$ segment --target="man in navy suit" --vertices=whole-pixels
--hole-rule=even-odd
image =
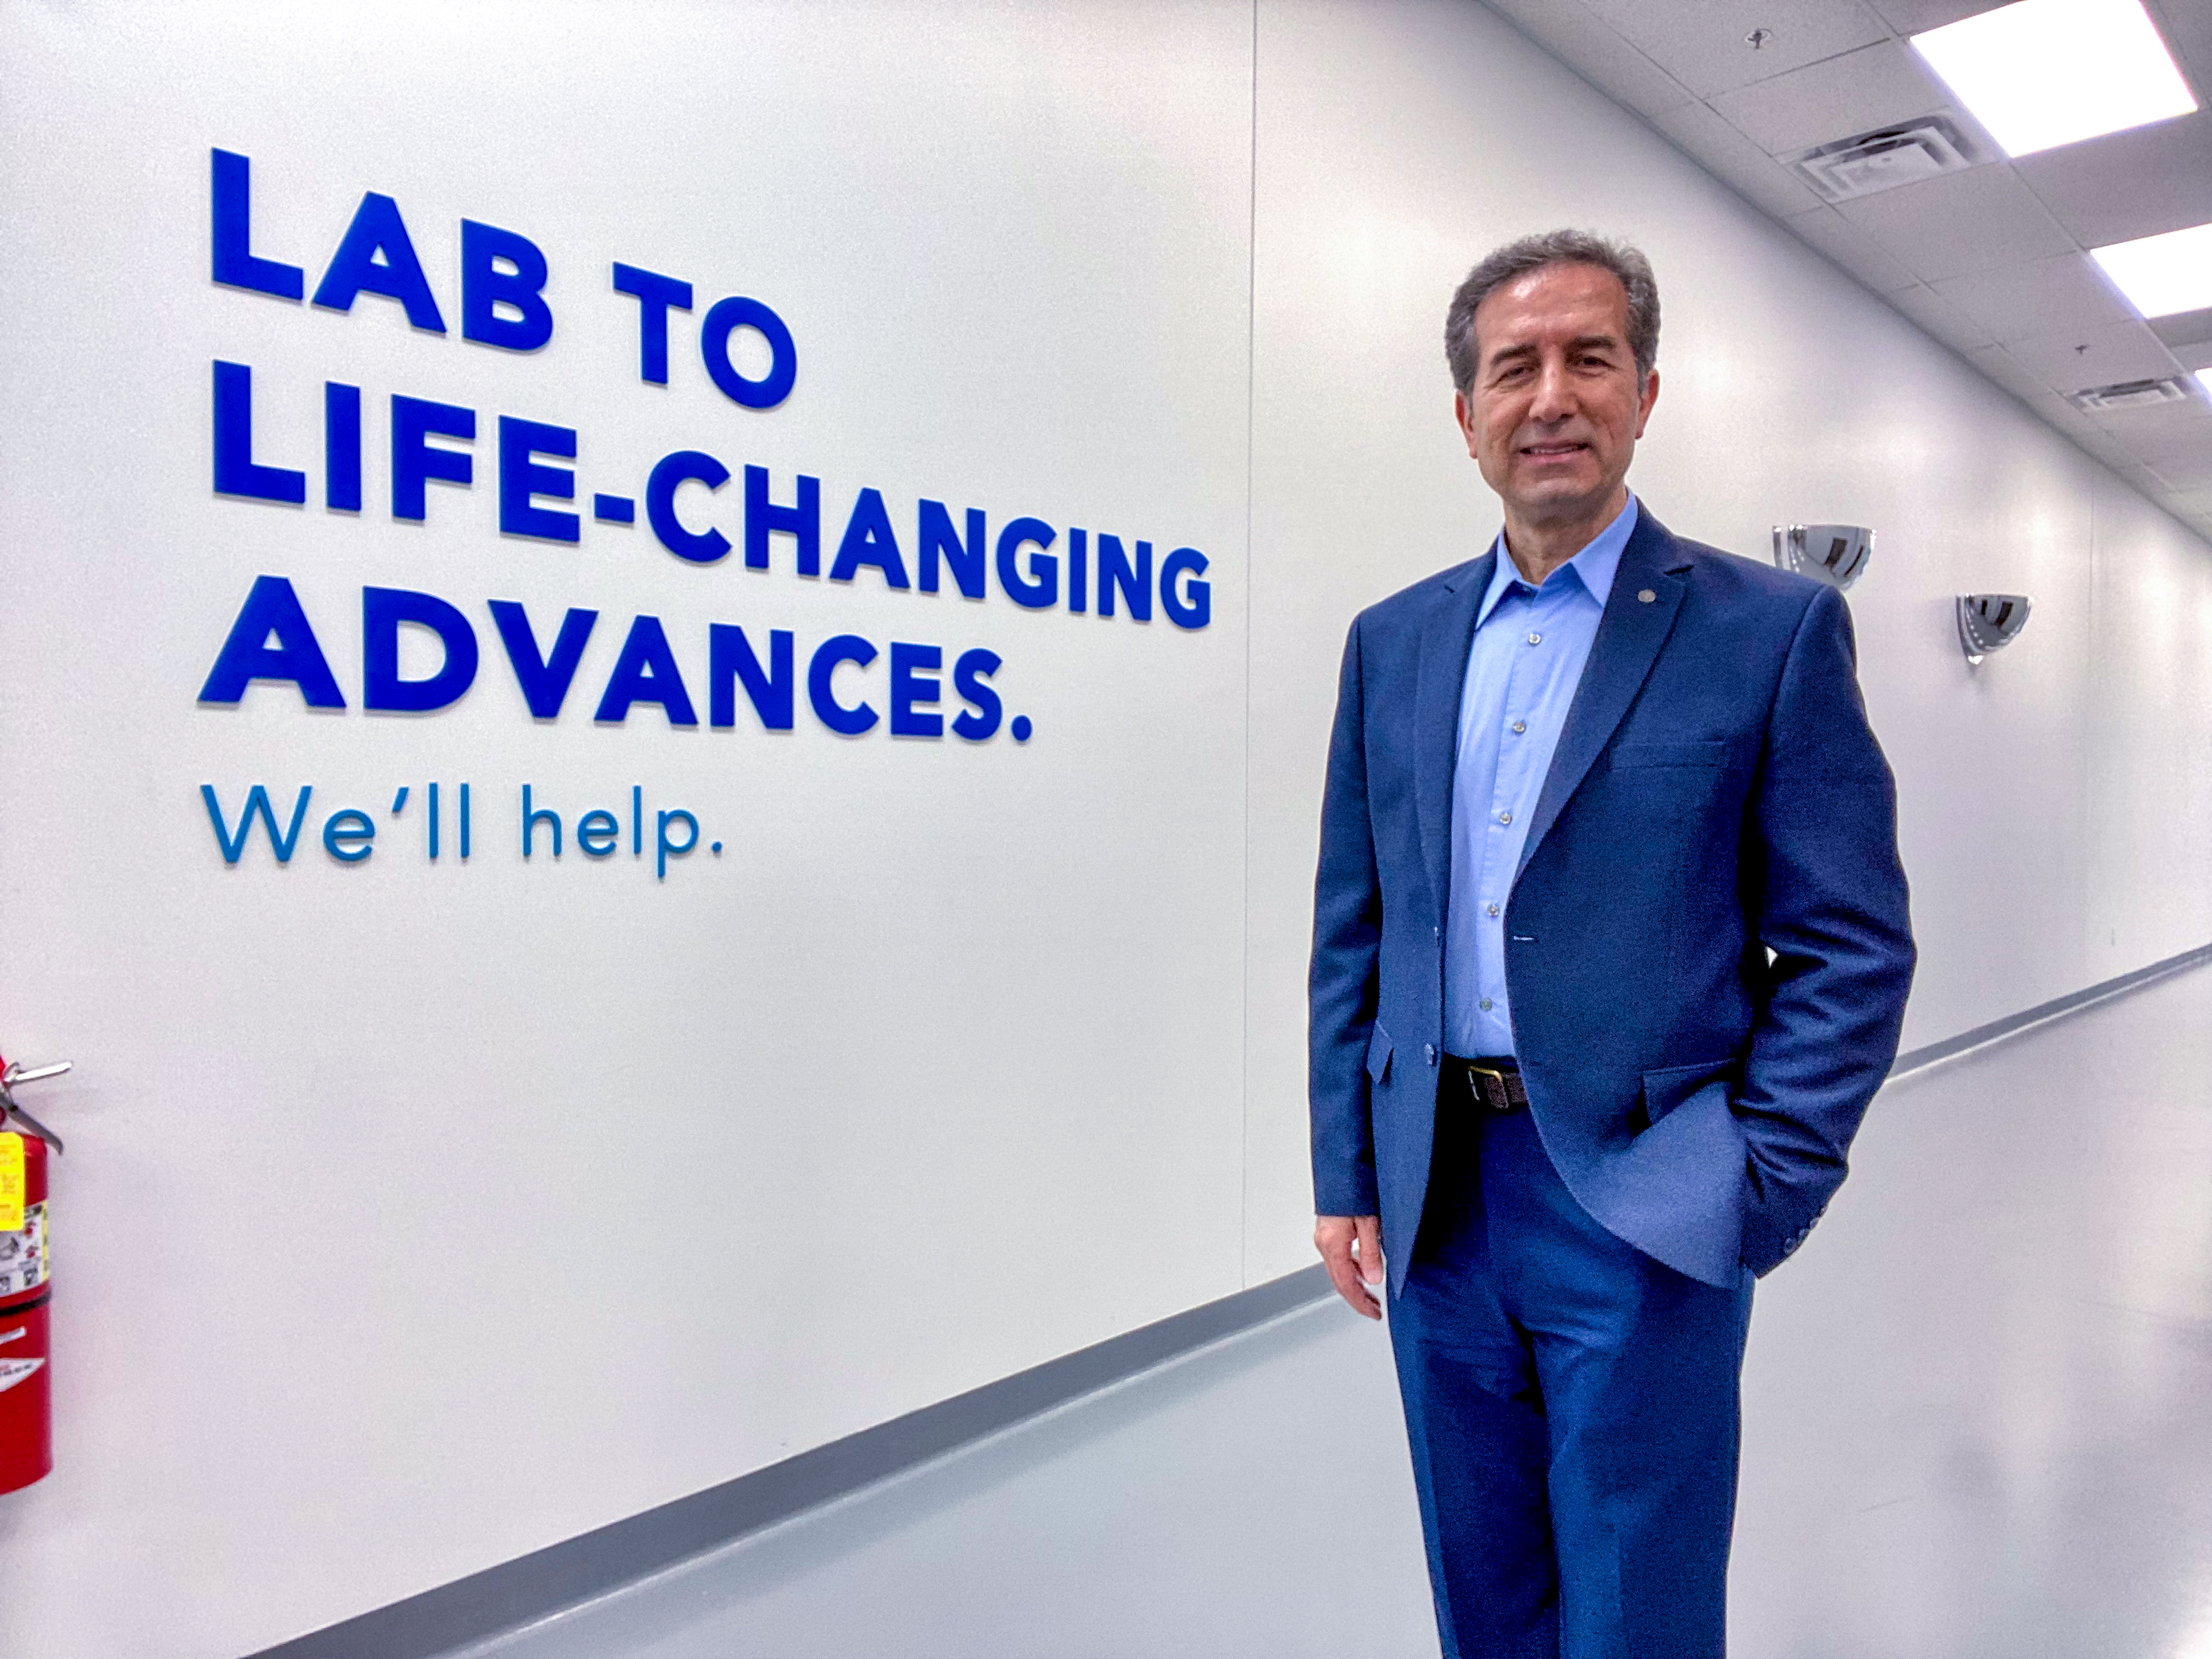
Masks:
[[[1443,1651],[1455,1659],[1706,1659],[1724,1653],[1724,1578],[1735,1493],[1741,1364],[1753,1282],[1800,1245],[1845,1175],[1847,1146],[1893,1058],[1914,960],[1890,773],[1863,713],[1847,608],[1833,589],[1674,537],[1628,491],[1625,476],[1658,393],[1656,285],[1641,253],[1577,232],[1516,241],[1480,263],[1452,300],[1446,331],[1460,428],[1505,520],[1492,550],[1380,602],[1354,620],[1344,656],[1324,799],[1310,985],[1310,1097],[1318,1247],[1340,1294],[1370,1318],[1386,1261],[1397,1364]]]

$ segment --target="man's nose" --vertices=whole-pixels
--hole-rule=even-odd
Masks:
[[[1565,418],[1576,411],[1568,377],[1563,360],[1541,363],[1529,414],[1531,418],[1541,422],[1550,422]]]

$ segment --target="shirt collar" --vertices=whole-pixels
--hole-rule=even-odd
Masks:
[[[1603,530],[1559,568],[1571,571],[1601,608],[1606,605],[1625,549],[1638,520],[1638,503],[1632,491],[1621,513]],[[1523,581],[1506,548],[1502,530],[1493,547],[1497,556],[1493,574],[1478,613],[1478,629],[1515,583]],[[1560,580],[1560,572],[1554,570],[1547,585]]]

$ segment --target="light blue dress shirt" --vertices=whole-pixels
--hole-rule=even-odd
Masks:
[[[1528,830],[1627,541],[1637,523],[1638,506],[1632,494],[1616,520],[1535,589],[1522,580],[1499,534],[1495,571],[1478,612],[1459,708],[1444,964],[1444,1036],[1450,1053],[1463,1056],[1500,1056],[1516,1054],[1505,975],[1504,915]]]

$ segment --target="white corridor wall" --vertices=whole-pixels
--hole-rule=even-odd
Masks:
[[[1760,557],[1772,522],[1845,518],[1879,527],[1877,566],[1853,595],[1869,703],[1899,771],[1925,963],[1906,1040],[1923,1042],[2210,939],[2212,552],[1474,3],[706,4],[11,4],[1,6],[0,743],[11,782],[0,834],[0,1046],[82,1068],[45,1097],[72,1144],[59,1181],[58,1472],[0,1504],[0,1655],[222,1659],[415,1592],[1304,1263],[1302,981],[1320,767],[1339,643],[1358,606],[1482,547],[1496,517],[1450,428],[1439,329],[1450,286],[1486,246],[1529,228],[1583,222],[1642,240],[1660,269],[1665,390],[1633,481],[1673,528]],[[647,526],[586,522],[574,547],[499,533],[499,415],[574,428],[580,492],[639,492],[655,459],[682,448],[822,481],[825,568],[860,489],[881,490],[911,571],[917,501],[1019,515],[1208,556],[1206,628],[935,593],[796,576],[787,538],[766,572],[672,558]],[[800,655],[836,633],[945,648],[988,647],[1030,741],[836,737],[800,704],[793,732],[707,724],[707,626],[792,630]],[[209,150],[252,157],[254,252],[320,273],[366,190],[398,202],[452,333],[425,334],[374,295],[343,314],[210,283]],[[362,589],[431,592],[471,617],[483,654],[469,695],[439,714],[362,713]],[[312,713],[282,684],[219,708],[195,697],[255,575],[291,579],[353,708]],[[459,338],[459,223],[518,230],[547,252],[553,342],[522,356]],[[653,857],[520,856],[522,783],[562,811],[688,809],[714,841],[655,878]],[[722,295],[773,305],[797,342],[797,389],[775,410],[742,410],[709,385],[694,341]],[[475,409],[474,485],[432,484],[426,523],[394,520],[383,445],[393,393]],[[484,607],[600,613],[565,711],[532,720]],[[304,507],[213,495],[210,363],[252,367],[257,459],[307,474]],[[633,616],[661,618],[701,721],[590,717]],[[298,853],[222,860],[198,792],[316,790]],[[696,307],[672,319],[670,385],[640,381],[637,306],[609,286],[614,260],[689,279]],[[362,386],[368,440],[364,510],[324,506],[323,383]],[[2021,644],[1971,672],[1949,633],[1960,588],[2024,589],[2038,610]],[[343,866],[318,837],[340,805],[380,825],[371,860]],[[742,477],[682,507],[742,543]],[[883,660],[840,672],[840,696],[888,702]],[[434,779],[449,817],[434,865],[422,817]],[[467,865],[452,841],[460,781],[477,814]]]

